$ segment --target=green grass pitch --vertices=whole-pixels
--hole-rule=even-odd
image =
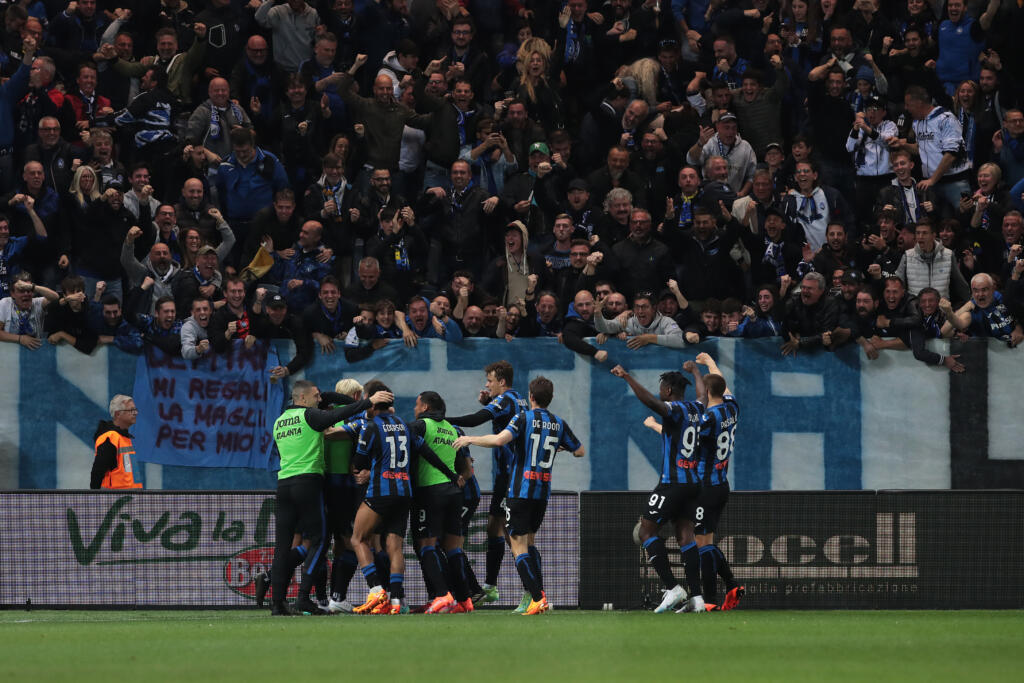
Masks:
[[[1021,680],[1024,661],[1024,611],[869,611],[774,612],[739,609],[729,613],[690,615],[561,610],[535,618],[484,609],[469,615],[352,616],[271,618],[263,611],[111,612],[0,610],[0,681],[287,681],[292,680],[473,681],[760,681],[885,680],[941,682]]]

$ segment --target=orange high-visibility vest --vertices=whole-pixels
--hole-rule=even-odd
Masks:
[[[117,450],[117,464],[116,468],[108,472],[104,477],[101,484],[101,488],[108,489],[119,489],[142,488],[142,484],[134,481],[133,474],[133,466],[132,457],[136,454],[131,439],[112,429],[98,436],[95,442],[94,449],[108,439]]]

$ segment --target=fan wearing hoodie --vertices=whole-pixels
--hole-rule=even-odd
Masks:
[[[657,312],[653,295],[649,292],[641,292],[634,296],[631,316],[622,325],[617,319],[607,320],[601,310],[603,304],[599,303],[597,307],[598,311],[594,316],[595,327],[598,332],[612,336],[624,331],[628,335],[627,346],[634,350],[650,344],[655,344],[672,348],[682,348],[685,344],[682,333],[675,321]]]
[[[510,306],[520,300],[530,298],[538,283],[544,289],[547,273],[543,255],[529,251],[529,231],[522,221],[517,220],[506,225],[504,241],[505,254],[491,262],[481,278],[481,286],[484,291],[500,294],[500,299],[503,305]],[[533,287],[529,286],[531,274],[539,281]]]
[[[569,307],[564,320],[561,337],[562,343],[571,350],[581,355],[593,357],[597,362],[604,362],[607,358],[608,354],[607,350],[599,349],[584,341],[584,337],[591,337],[596,336],[597,332],[594,325],[595,299],[589,290],[583,289],[578,292]]]

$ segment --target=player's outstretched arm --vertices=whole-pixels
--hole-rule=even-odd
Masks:
[[[666,417],[669,413],[669,408],[665,403],[654,396],[638,382],[620,365],[615,365],[610,372],[617,377],[625,379],[639,400],[651,410],[662,417]]]
[[[459,436],[452,445],[457,450],[464,447],[472,445],[491,448],[503,446],[511,442],[513,438],[513,434],[509,430],[504,430],[497,434],[474,436]]]
[[[723,374],[712,357],[704,351],[696,356],[696,362],[699,364],[705,365],[708,369],[709,374],[712,373],[720,375],[724,378]],[[732,393],[726,385],[725,393]]]
[[[445,418],[451,425],[461,427],[473,427],[478,426],[494,418],[494,415],[484,408],[476,412],[465,415]]]
[[[644,426],[654,431],[660,435],[662,432],[662,426],[653,416],[649,416],[643,422]]]
[[[692,374],[694,382],[695,393],[698,401],[707,404],[707,391],[698,364],[693,361],[686,361],[682,366],[684,370]]]

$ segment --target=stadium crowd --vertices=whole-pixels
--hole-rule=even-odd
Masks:
[[[678,349],[710,336],[779,337],[782,354],[859,343],[870,359],[885,349],[910,348],[918,359],[962,372],[963,365],[926,349],[926,338],[996,337],[1015,347],[1023,338],[1024,124],[1024,6],[1017,0],[643,0],[319,0],[71,0],[5,1],[0,54],[0,340],[33,349],[66,342],[85,354],[104,343],[138,354],[147,343],[191,360],[222,351],[234,340],[293,339],[298,352],[276,375],[297,373],[317,350],[359,360],[392,340],[557,336],[569,349],[603,362],[603,340],[618,335],[631,349],[654,343]]]

